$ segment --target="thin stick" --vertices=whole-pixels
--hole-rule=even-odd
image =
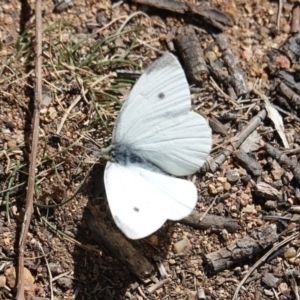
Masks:
[[[35,12],[36,26],[36,48],[35,71],[36,80],[35,81],[34,112],[33,119],[33,123],[32,144],[30,157],[26,199],[25,212],[20,234],[19,245],[18,270],[17,291],[16,300],[24,300],[24,249],[26,244],[27,236],[32,215],[33,211],[33,206],[34,186],[35,176],[36,160],[38,145],[39,128],[40,110],[39,106],[41,102],[42,96],[42,80],[41,76],[42,70],[42,27],[41,4],[41,0],[36,0]]]

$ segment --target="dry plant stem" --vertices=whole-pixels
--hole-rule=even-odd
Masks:
[[[239,291],[245,282],[255,269],[259,266],[273,253],[281,247],[285,245],[294,239],[298,236],[299,236],[299,234],[298,232],[285,239],[276,245],[270,250],[250,268],[248,272],[244,277],[236,289],[235,293],[232,300],[236,300],[239,298],[237,298]]]
[[[42,80],[41,76],[42,70],[42,28],[41,5],[41,0],[36,0],[35,12],[36,24],[36,49],[35,72],[36,79],[35,84],[34,112],[33,119],[33,127],[32,142],[31,149],[29,170],[26,199],[25,212],[20,234],[19,246],[19,250],[17,284],[17,294],[15,299],[20,300],[24,300],[24,250],[26,243],[28,231],[33,211],[33,204],[34,186],[35,176],[36,160],[38,144],[39,129],[40,109],[39,105],[41,101],[42,97]]]
[[[209,172],[207,171],[214,173],[224,162],[231,153],[237,149],[254,130],[258,127],[260,123],[266,116],[266,110],[261,110],[257,115],[250,120],[248,125],[240,132],[234,137],[232,141],[232,145],[227,146],[223,151],[223,152],[216,157],[205,163],[203,167],[201,169],[202,172]]]

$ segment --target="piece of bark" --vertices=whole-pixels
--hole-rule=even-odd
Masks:
[[[92,234],[92,238],[108,249],[110,253],[122,263],[136,276],[142,281],[144,281],[152,275],[154,268],[152,264],[143,256],[124,238],[122,234],[104,224],[101,218],[97,216],[97,209],[90,204],[88,204],[88,207],[86,220],[88,227]]]
[[[285,43],[283,45],[280,50],[286,53],[286,54],[290,59],[293,62],[297,62],[300,56],[300,33],[296,33],[298,34],[290,35],[289,37]]]
[[[222,153],[217,156],[213,158],[209,158],[205,164],[203,165],[201,169],[200,169],[202,173],[208,172],[212,172],[213,173],[222,165],[229,155],[231,155],[233,151],[237,149],[254,130],[258,127],[261,122],[266,116],[266,110],[261,110],[260,112],[249,121],[248,125],[243,128],[241,132],[237,133],[236,135],[232,140],[232,145],[227,146]]]
[[[222,69],[224,67],[223,64],[220,64],[219,61],[213,62],[214,61],[209,61],[208,66],[209,71],[212,76],[217,82],[221,83],[226,86],[234,86],[234,79],[229,75]]]
[[[244,151],[240,149],[234,152],[234,157],[242,167],[249,171],[249,172],[255,176],[260,176],[262,172],[262,168],[260,164],[257,161],[254,155],[250,153],[249,154]]]
[[[222,120],[227,121],[232,121],[237,120],[238,116],[239,117],[241,116],[237,113],[231,112],[221,112],[220,117]]]
[[[181,220],[180,222],[189,225],[189,226],[201,229],[209,229],[216,230],[220,231],[224,229],[231,233],[235,232],[241,229],[242,228],[238,225],[237,220],[220,216],[208,214],[205,215],[203,219],[202,218],[204,214],[202,213],[198,213],[197,211],[193,211],[189,216]]]
[[[159,9],[171,11],[175,13],[182,14],[190,18],[192,17],[195,21],[201,19],[217,28],[221,30],[229,23],[229,18],[225,14],[218,10],[211,8],[206,5],[196,5],[191,3],[185,2],[179,2],[172,0],[131,0],[132,2],[147,5]]]
[[[162,265],[162,260],[160,256],[153,256],[153,258],[155,262],[161,278],[165,278],[169,275],[168,274],[163,264]]]
[[[261,182],[255,185],[257,186],[254,187],[254,191],[256,195],[264,199],[271,200],[275,200],[277,201],[282,200],[282,196],[279,191],[270,185],[265,182]]]
[[[297,79],[296,81],[296,77],[294,73],[288,72],[284,70],[280,70],[277,74],[276,76],[279,81],[284,82],[288,87],[294,91],[299,94],[300,92],[300,83]],[[277,79],[276,82],[278,85]]]
[[[218,272],[222,270],[227,269],[240,262],[248,259],[252,257],[256,254],[262,251],[279,239],[276,230],[276,225],[265,225],[253,231],[251,236],[248,236],[244,238],[235,240],[234,242],[227,246],[215,252],[205,255],[206,260],[207,264],[209,270],[213,272]]]
[[[298,2],[294,7],[292,13],[291,31],[292,33],[296,33],[300,31],[300,5]]]
[[[247,84],[245,79],[245,75],[240,65],[237,57],[233,55],[232,51],[231,51],[229,43],[225,35],[221,33],[217,34],[214,34],[215,39],[217,44],[222,51],[223,52],[222,57],[225,63],[228,70],[228,72],[234,80],[234,89],[238,97],[245,95],[248,91],[248,89]]]
[[[281,107],[283,107],[287,109],[291,112],[292,111],[292,107],[289,104],[286,98],[283,97],[278,94],[276,94],[276,99],[278,103]],[[276,108],[275,104],[274,107]]]
[[[280,279],[275,277],[275,276],[270,273],[267,273],[263,276],[262,281],[262,282],[266,284],[268,286],[272,288],[277,288],[277,287],[281,281]]]
[[[179,28],[175,41],[177,48],[179,52],[183,62],[185,68],[184,69],[186,73],[188,79],[194,84],[198,86],[202,86],[203,82],[207,80],[208,74],[209,73],[198,37],[195,32],[194,28],[191,26],[183,26]]]
[[[281,151],[275,148],[269,144],[267,144],[266,143],[265,148],[269,155],[270,155],[275,159],[276,159],[279,164],[284,168],[288,168],[293,173],[295,181],[296,180],[299,184],[300,182],[300,169],[299,165],[295,164],[288,156]]]
[[[289,87],[284,83],[282,82],[278,85],[277,89],[279,92],[281,94],[286,97],[293,107],[295,107],[295,109],[298,109],[300,106],[300,96],[296,93]]]

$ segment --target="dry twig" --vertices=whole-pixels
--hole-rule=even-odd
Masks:
[[[24,300],[24,249],[26,244],[27,236],[32,215],[33,211],[33,204],[34,188],[35,176],[36,160],[38,145],[39,130],[40,110],[40,105],[42,98],[42,28],[41,0],[36,0],[35,12],[36,24],[36,48],[35,71],[35,87],[34,104],[33,127],[31,151],[30,157],[27,190],[25,210],[20,236],[18,248],[19,252],[19,260],[17,282],[17,291],[16,300]]]
[[[253,131],[258,127],[260,123],[266,116],[266,110],[261,110],[260,112],[249,121],[248,125],[243,128],[241,132],[237,133],[235,137],[231,140],[232,144],[228,146],[217,156],[208,160],[201,168],[201,172],[210,172],[214,173],[224,162],[231,153],[238,148]]]

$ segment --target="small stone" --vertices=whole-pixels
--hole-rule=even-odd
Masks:
[[[269,297],[273,297],[274,296],[273,292],[267,289],[264,289],[264,294]]]
[[[57,283],[62,289],[67,290],[71,289],[73,285],[73,282],[71,278],[64,277],[62,278],[57,279]]]
[[[225,241],[228,241],[229,240],[229,236],[230,236],[227,230],[225,229],[223,229],[221,233],[222,236]]]
[[[218,176],[217,181],[221,183],[226,183],[227,182],[227,178],[225,177],[219,177]]]
[[[32,292],[35,288],[34,282],[34,278],[31,274],[31,273],[28,269],[24,267],[24,288],[27,293],[31,294]],[[7,285],[12,289],[16,287],[16,271],[15,267],[10,267],[12,268],[8,268],[5,272],[6,279],[7,281]]]
[[[57,116],[57,112],[55,108],[54,107],[50,107],[48,111],[49,111],[49,115],[52,120],[56,118]]]
[[[226,191],[230,191],[231,187],[231,184],[229,182],[225,182],[224,185],[224,190]]]
[[[226,175],[227,180],[231,183],[234,183],[238,181],[240,177],[239,172],[235,170],[228,170],[227,174]]]
[[[205,53],[205,58],[211,62],[215,62],[217,59],[217,58],[216,54],[212,51],[209,51]]]
[[[237,206],[236,205],[232,205],[230,209],[232,212],[237,211]]]
[[[180,253],[187,254],[192,248],[192,246],[189,240],[189,239],[186,238],[179,241],[173,245],[173,252],[177,254]]]
[[[278,289],[282,294],[284,291],[288,291],[289,290],[288,285],[284,282],[283,282],[279,284]]]
[[[280,180],[282,175],[286,172],[285,171],[283,168],[276,168],[276,169],[271,171],[272,175],[275,181],[276,180]]]
[[[216,188],[213,184],[209,184],[208,187],[210,193],[214,195],[216,195],[218,192]]]
[[[269,200],[265,202],[266,209],[267,208],[272,209],[276,209],[277,207],[277,201],[275,201]]]
[[[9,149],[13,148],[17,146],[17,142],[14,140],[9,140],[7,143],[7,145],[8,149]]]
[[[300,264],[300,258],[296,258],[298,259],[295,259],[294,264],[299,266]]]
[[[224,190],[223,186],[219,186],[218,188],[217,186],[217,193],[219,194],[223,194]]]
[[[58,263],[50,262],[49,263],[49,268],[52,274],[56,275],[61,273],[63,272],[59,264]]]
[[[242,212],[245,213],[250,213],[254,214],[256,213],[255,206],[253,205],[248,205],[242,209]]]
[[[0,278],[0,288],[1,288],[5,287],[6,283],[6,277],[3,275],[1,275]]]
[[[49,94],[45,94],[46,95],[43,95],[42,99],[42,103],[40,103],[44,106],[49,106],[53,99]]]
[[[173,265],[177,262],[173,259],[169,259],[169,261],[168,261],[170,265]]]
[[[158,245],[159,247],[159,239],[157,235],[153,235],[151,236],[150,236],[149,240],[150,244],[157,247]]]
[[[239,188],[235,186],[234,185],[231,189],[231,192],[235,193],[236,192],[240,189]],[[236,197],[235,196],[235,198],[236,198]]]
[[[246,175],[241,177],[241,181],[245,184],[246,184],[251,180],[251,176],[248,174]]]
[[[288,248],[284,254],[284,257],[287,258],[292,258],[296,256],[297,252],[295,248],[293,247],[289,247],[291,248]]]

